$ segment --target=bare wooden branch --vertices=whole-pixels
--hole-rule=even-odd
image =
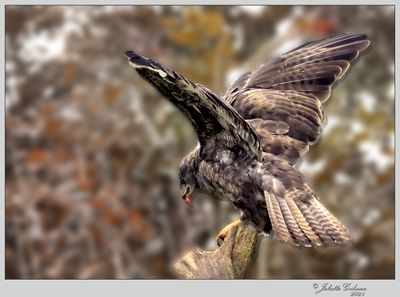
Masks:
[[[243,278],[255,254],[258,237],[258,231],[246,222],[242,222],[233,226],[230,229],[221,246],[215,250],[211,251],[204,251],[197,249],[188,253],[176,262],[174,266],[175,271],[178,277],[184,279],[234,279]]]

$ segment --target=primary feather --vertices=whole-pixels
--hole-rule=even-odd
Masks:
[[[249,73],[235,81],[225,94],[224,99],[232,105],[244,119],[248,120],[252,127],[259,136],[263,151],[280,156],[293,164],[308,150],[308,146],[319,138],[323,119],[322,104],[327,100],[336,81],[343,77],[350,65],[362,50],[366,49],[370,43],[365,34],[359,33],[345,33],[305,44],[261,66],[254,73]],[[283,133],[274,133],[264,124],[273,121],[282,126],[288,125],[289,129]]]

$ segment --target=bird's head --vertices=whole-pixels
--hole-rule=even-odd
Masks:
[[[194,175],[195,169],[194,171],[193,165],[194,161],[191,155],[187,155],[182,161],[180,165],[179,176],[180,186],[182,197],[182,198],[188,206],[191,206],[192,200],[192,195],[196,189],[197,187],[197,183],[196,179]]]

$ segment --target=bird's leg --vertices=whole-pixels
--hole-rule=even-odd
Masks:
[[[218,246],[221,246],[224,240],[228,234],[231,228],[241,223],[242,220],[240,219],[236,219],[236,220],[232,222],[223,228],[219,233],[216,238],[216,239]]]

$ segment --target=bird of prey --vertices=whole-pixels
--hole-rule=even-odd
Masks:
[[[127,50],[125,54],[139,75],[154,87],[189,119],[198,137],[199,145],[182,160],[179,173],[182,197],[189,206],[193,194],[199,191],[220,199],[229,199],[241,213],[241,219],[250,221],[259,231],[272,235],[279,240],[297,246],[325,246],[346,244],[350,239],[349,232],[322,204],[299,171],[294,167],[297,161],[308,151],[308,147],[319,138],[323,119],[322,104],[329,98],[333,84],[344,76],[352,61],[371,44],[366,35],[361,33],[344,33],[304,44],[262,65],[253,72],[247,72],[235,80],[223,96],[219,96],[200,84],[194,83],[179,73],[164,66],[153,60]]]

